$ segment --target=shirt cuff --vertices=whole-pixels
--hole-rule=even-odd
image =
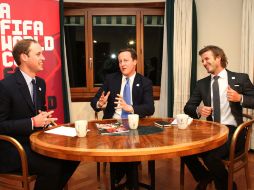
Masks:
[[[199,107],[196,108],[196,113],[199,119],[201,117],[200,112],[199,114],[198,109]]]
[[[32,128],[33,131],[34,129],[34,127],[33,118],[31,118]]]

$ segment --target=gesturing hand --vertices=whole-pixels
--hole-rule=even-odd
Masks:
[[[198,113],[203,117],[209,117],[207,116],[211,115],[212,111],[212,107],[204,106],[199,106],[198,109]]]
[[[127,112],[131,112],[133,111],[133,107],[132,106],[127,104],[123,98],[124,97],[120,96],[120,94],[117,94],[117,97],[115,98],[116,100],[114,103],[118,105],[114,108],[117,109],[122,109]]]
[[[106,95],[104,95],[104,91],[103,90],[102,94],[99,99],[98,104],[98,105],[100,108],[104,106],[102,105],[105,105],[107,103],[109,95],[110,95],[110,91],[108,91]]]
[[[242,97],[241,96],[239,93],[234,90],[229,86],[228,85],[227,92],[227,97],[228,101],[235,102],[240,102]]]

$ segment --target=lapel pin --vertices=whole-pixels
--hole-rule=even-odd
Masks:
[[[235,78],[236,77],[232,77],[233,81]]]
[[[40,86],[39,89],[40,92],[42,90]]]
[[[141,84],[136,84],[137,87],[141,86],[139,85]]]

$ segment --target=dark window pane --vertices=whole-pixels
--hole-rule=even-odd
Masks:
[[[104,78],[106,74],[118,71],[119,69],[117,55],[118,51],[123,48],[130,47],[136,49],[136,23],[135,16],[93,16],[93,35],[94,69],[94,86],[101,86],[104,81]],[[96,22],[100,17],[101,23]]]
[[[162,59],[163,43],[163,16],[144,16],[144,75],[152,80],[154,86],[160,86],[161,78]]]
[[[65,16],[64,28],[65,34],[66,49],[68,68],[69,79],[70,87],[85,87],[86,85],[86,75],[85,58],[86,60],[85,53],[85,42],[84,35],[85,37],[84,30],[85,32],[84,21],[84,17],[80,16]]]

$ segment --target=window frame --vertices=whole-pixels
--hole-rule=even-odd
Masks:
[[[84,30],[85,40],[85,54],[86,58],[85,62],[86,70],[86,78],[87,84],[83,87],[73,87],[70,89],[72,102],[84,102],[89,101],[93,98],[99,87],[93,87],[94,81],[93,83],[94,78],[93,53],[92,22],[92,16],[125,15],[123,16],[129,15],[136,16],[136,49],[138,57],[137,72],[144,74],[144,53],[144,40],[143,36],[144,28],[144,21],[143,19],[145,15],[164,15],[164,3],[156,3],[156,6],[150,9],[151,3],[147,3],[139,5],[127,4],[125,6],[121,4],[118,5],[114,4],[102,4],[98,5],[90,4],[83,4],[77,7],[77,4],[69,3],[65,3],[64,16],[84,16],[84,26],[86,30]],[[160,86],[153,86],[153,93],[154,99],[159,99],[160,93]]]

